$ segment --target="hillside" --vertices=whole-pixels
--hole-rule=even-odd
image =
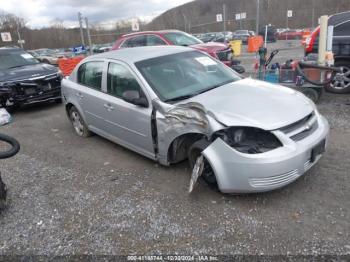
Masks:
[[[256,15],[257,9],[256,0],[197,0],[169,10],[157,17],[148,24],[147,28],[156,30],[174,28],[195,33],[213,31],[223,31],[223,22],[216,23],[216,14],[223,13],[223,5],[226,4],[226,22],[227,30],[246,29],[255,30],[256,24]],[[270,23],[278,27],[300,28],[316,26],[320,15],[330,14],[350,10],[350,0],[260,0],[260,25]],[[235,14],[246,12],[246,19],[239,21],[235,21]],[[287,10],[293,10],[293,16],[287,20]]]

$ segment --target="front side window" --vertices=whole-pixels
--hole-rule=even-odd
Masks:
[[[154,58],[135,63],[136,66],[141,73],[161,100],[167,102],[183,100],[226,84],[241,79],[241,77],[235,73],[231,69],[207,55],[197,51],[191,51]]]
[[[128,68],[122,65],[114,63],[110,63],[108,68],[107,79],[107,93],[117,97],[122,97],[123,93],[127,91],[138,91],[141,95],[141,88],[137,81]]]
[[[79,67],[78,72],[78,83],[92,88],[97,90],[101,90],[102,77],[103,73],[103,68],[104,62],[87,62]]]

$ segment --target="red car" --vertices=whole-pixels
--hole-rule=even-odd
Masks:
[[[228,45],[224,44],[211,42],[209,43],[204,43],[200,40],[193,36],[181,31],[173,30],[165,30],[163,31],[147,31],[128,34],[122,36],[117,40],[112,49],[113,50],[124,48],[144,46],[171,45],[184,46],[188,46],[195,49],[206,52],[213,57],[218,59],[227,65],[231,67],[236,70],[235,66],[238,62],[233,60],[233,54],[232,50]]]
[[[301,40],[303,35],[303,31],[295,30],[287,30],[289,31],[285,31],[278,34],[278,40]]]

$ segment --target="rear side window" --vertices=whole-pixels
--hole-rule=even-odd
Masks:
[[[128,39],[123,43],[121,47],[124,48],[138,47],[142,46],[146,46],[147,44],[147,42],[146,35],[139,35],[141,36],[136,36]]]
[[[334,36],[350,36],[350,21],[348,21],[346,22],[334,27]]]
[[[141,88],[137,81],[128,68],[122,65],[114,63],[110,63],[108,68],[107,79],[107,93],[117,97],[122,97],[122,94],[126,91],[132,91],[130,90],[138,91],[141,95]]]
[[[78,83],[92,88],[97,90],[101,90],[102,77],[103,71],[103,66],[104,62],[87,62],[79,67],[78,72]]]

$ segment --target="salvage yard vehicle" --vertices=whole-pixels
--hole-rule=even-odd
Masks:
[[[65,57],[63,54],[59,53],[54,50],[43,48],[44,49],[30,50],[27,52],[43,63],[55,65],[58,65],[58,60],[59,58],[63,58]]]
[[[61,102],[61,82],[62,76],[59,70],[55,67],[51,65],[41,63],[30,54],[19,48],[0,48],[0,107],[13,108],[36,103],[50,101]]]
[[[162,47],[142,47],[131,49],[123,49],[85,58],[75,69],[71,75],[62,81],[62,93],[67,113],[77,135],[87,138],[91,131],[160,163],[167,166],[188,159],[192,170],[191,189],[199,176],[225,193],[244,193],[268,191],[282,187],[297,179],[313,166],[321,157],[325,151],[329,127],[327,120],[318,112],[313,102],[299,92],[288,88],[252,79],[244,79],[227,66],[203,52],[184,47],[166,46]]]
[[[124,48],[136,47],[145,46],[159,46],[166,45],[187,46],[207,53],[213,57],[218,59],[224,63],[228,66],[235,68],[237,64],[233,57],[233,53],[231,48],[227,44],[212,42],[208,43],[204,43],[200,40],[191,35],[181,31],[175,30],[164,30],[162,31],[150,31],[133,33],[121,36],[116,42],[112,49],[116,50]],[[221,34],[223,39],[225,34]]]
[[[326,90],[333,93],[350,93],[350,11],[341,13],[335,14],[329,17],[328,26],[334,26],[332,51],[334,54],[335,66],[340,68],[340,72],[336,76],[333,82],[326,86]],[[318,53],[319,37],[320,27],[317,27],[306,40],[305,51],[305,55],[316,54]]]

